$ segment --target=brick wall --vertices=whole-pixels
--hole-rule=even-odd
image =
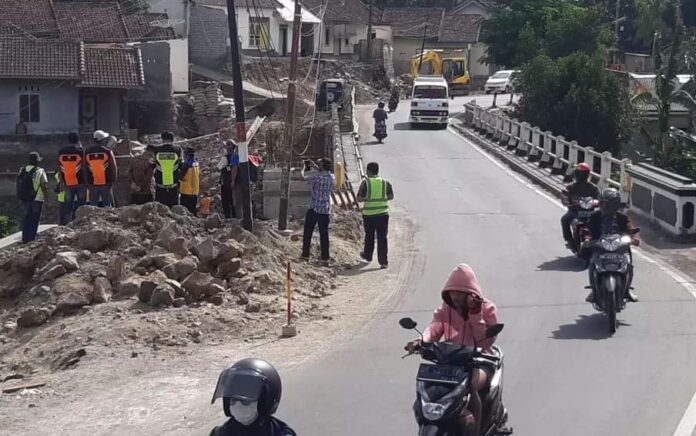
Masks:
[[[226,13],[222,10],[203,6],[192,6],[190,16],[191,22],[189,39],[190,55],[190,62],[210,68],[216,69],[225,63],[229,55],[228,42],[228,26]]]

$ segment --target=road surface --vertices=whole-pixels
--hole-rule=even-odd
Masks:
[[[362,150],[366,161],[380,161],[383,175],[393,183],[396,199],[393,206],[416,222],[415,240],[425,267],[416,272],[393,310],[383,312],[351,340],[324,357],[287,374],[280,414],[303,436],[416,435],[412,407],[418,358],[401,359],[402,347],[413,335],[396,325],[399,318],[409,315],[424,326],[440,301],[440,289],[452,268],[461,261],[473,265],[486,295],[498,305],[498,317],[506,326],[498,341],[505,353],[505,401],[516,436],[565,436],[613,435],[682,436],[690,435],[692,411],[686,414],[680,432],[676,432],[696,389],[695,359],[696,307],[693,295],[657,264],[637,255],[635,285],[641,300],[619,315],[621,326],[613,338],[608,336],[606,319],[584,302],[587,279],[581,265],[562,247],[559,220],[563,209],[448,130],[410,130],[406,122],[408,106],[403,104],[389,119],[389,136],[383,145],[372,144],[368,136]],[[371,122],[365,113],[359,122]]]

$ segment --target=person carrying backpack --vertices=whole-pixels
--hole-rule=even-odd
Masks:
[[[77,209],[85,204],[85,192],[84,151],[78,133],[74,132],[68,134],[68,139],[69,145],[60,149],[58,153],[58,157],[59,171],[56,172],[56,177],[61,179],[59,182],[63,190],[64,200],[61,204],[59,221],[61,225],[65,225],[74,219],[74,214]]]
[[[101,200],[102,207],[114,207],[114,201],[112,187],[117,178],[117,167],[115,158],[112,150],[107,147],[110,135],[104,131],[98,130],[93,133],[95,145],[86,149],[85,154],[85,159],[87,163],[87,179],[89,186],[89,199],[91,206],[98,206]]]
[[[17,197],[22,203],[25,213],[22,230],[22,243],[27,243],[35,240],[37,235],[43,207],[44,201],[48,194],[48,179],[45,170],[38,166],[42,159],[38,152],[29,152],[28,164],[20,169],[17,179]]]

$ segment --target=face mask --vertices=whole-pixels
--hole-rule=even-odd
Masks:
[[[241,401],[235,401],[230,404],[230,413],[235,420],[245,426],[252,424],[258,417],[258,406],[256,401],[252,402],[248,405],[244,405]]]

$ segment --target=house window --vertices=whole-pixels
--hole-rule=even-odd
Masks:
[[[269,37],[270,19],[261,17],[250,17],[249,28],[249,45],[252,47],[256,47],[265,49],[268,48],[269,42]]]
[[[27,123],[36,123],[40,122],[40,101],[39,94],[35,93],[24,93],[19,95],[19,103],[20,121]]]
[[[330,29],[327,27],[325,30],[325,38],[324,45],[327,46],[329,45],[330,41]]]

